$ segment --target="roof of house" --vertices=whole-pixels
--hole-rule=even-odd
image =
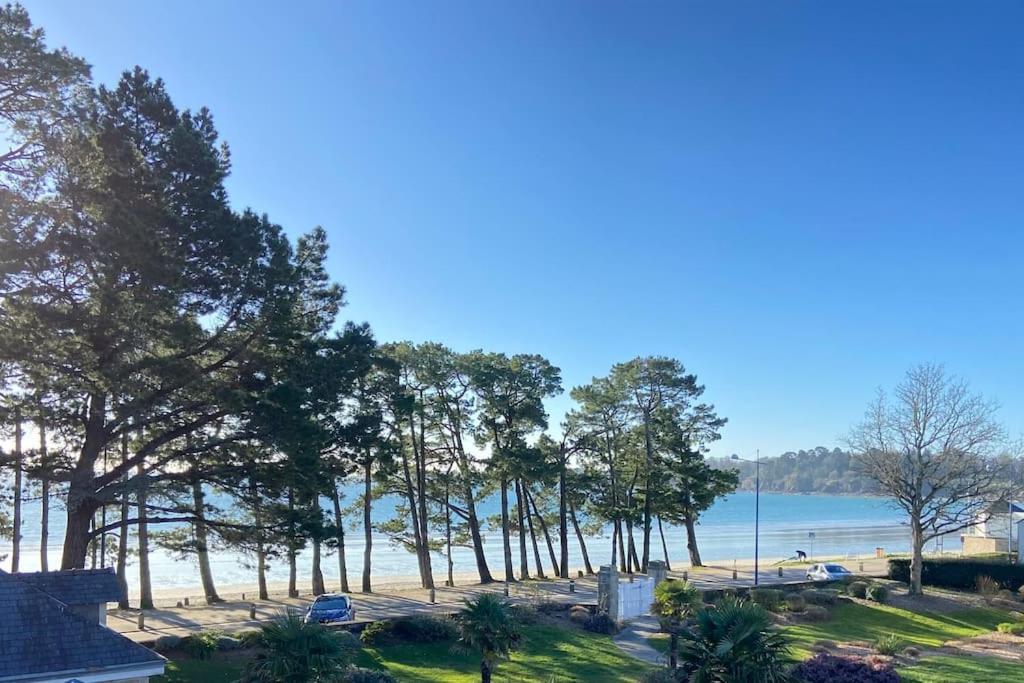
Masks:
[[[91,670],[161,663],[163,658],[146,648],[97,623],[92,622],[74,613],[67,604],[37,589],[19,577],[0,571],[0,679],[21,679],[48,673],[71,673]]]
[[[16,578],[53,597],[67,605],[78,605],[113,602],[117,601],[123,596],[113,568],[106,569],[82,569],[47,572],[19,573]]]

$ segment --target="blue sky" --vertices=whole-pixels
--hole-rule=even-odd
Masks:
[[[439,340],[455,348],[541,353],[562,369],[567,388],[605,373],[612,364],[643,353],[677,356],[707,384],[707,396],[730,421],[714,453],[766,454],[838,443],[879,385],[892,386],[914,362],[938,361],[1002,404],[1001,416],[1012,435],[1024,430],[1021,257],[1024,246],[1024,6],[1019,3],[887,2],[616,3],[610,2],[30,2],[24,3],[51,39],[91,61],[97,81],[111,83],[122,69],[139,64],[165,79],[179,107],[209,106],[233,152],[232,200],[267,213],[294,234],[322,224],[332,237],[331,271],[349,289],[348,317],[370,321],[380,339]],[[555,417],[571,404],[565,396],[550,403]]]

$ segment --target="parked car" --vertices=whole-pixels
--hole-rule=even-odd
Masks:
[[[836,564],[814,564],[808,570],[806,574],[806,579],[814,581],[836,581],[853,576],[852,572],[840,565]]]
[[[324,594],[316,597],[314,601],[310,606],[304,618],[305,623],[319,623],[323,624],[338,623],[355,620],[355,610],[351,599],[348,595],[337,593],[335,594]]]

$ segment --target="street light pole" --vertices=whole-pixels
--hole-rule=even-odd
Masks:
[[[756,452],[755,462],[744,458],[740,458],[736,453],[731,456],[731,460],[750,462],[754,462],[755,465],[755,546],[754,585],[756,588],[759,584],[759,495],[760,485],[759,470],[760,462],[759,449]]]

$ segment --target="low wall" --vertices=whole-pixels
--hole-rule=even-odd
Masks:
[[[965,535],[963,537],[963,555],[979,555],[997,553],[1008,553],[1008,540],[1005,538],[997,538]]]

